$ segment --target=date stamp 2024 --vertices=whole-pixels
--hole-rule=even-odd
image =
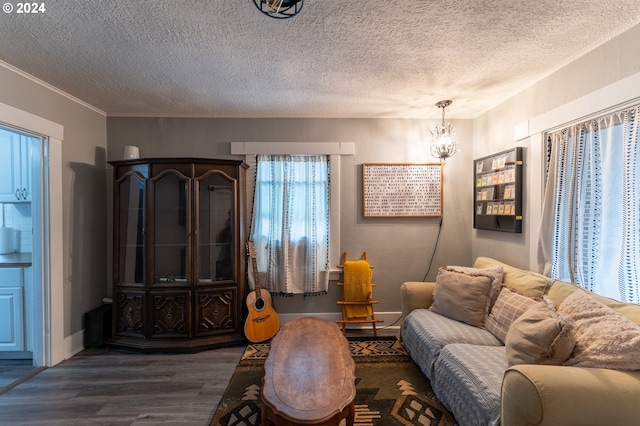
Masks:
[[[3,13],[9,14],[13,13],[20,14],[41,14],[46,13],[46,8],[44,2],[19,2],[13,3],[9,2],[5,2],[2,6]]]

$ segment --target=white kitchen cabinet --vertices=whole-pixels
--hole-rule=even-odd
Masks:
[[[27,202],[31,201],[31,175],[30,152],[30,142],[29,137],[15,133],[6,131],[0,131],[0,202]]]
[[[4,268],[0,268],[0,351],[25,351],[24,314],[24,268],[15,267],[8,267]]]

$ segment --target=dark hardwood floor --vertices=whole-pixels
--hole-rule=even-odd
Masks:
[[[0,361],[0,426],[109,425],[121,426],[128,425],[185,425],[204,426],[208,425],[237,365],[244,350],[244,345],[189,354],[143,354],[132,352],[103,349],[88,349],[53,367],[36,370],[24,361]],[[372,336],[371,330],[347,330],[347,336]],[[390,335],[397,336],[398,329],[381,329],[378,334],[384,336]]]
[[[0,359],[0,395],[5,393],[22,382],[29,379],[29,378],[43,370],[45,367],[33,367],[31,359]]]
[[[0,425],[157,425],[161,424],[184,425],[207,425],[212,416],[242,354],[243,346],[206,351],[194,354],[143,354],[109,350],[86,350],[54,367],[42,371],[0,396]]]

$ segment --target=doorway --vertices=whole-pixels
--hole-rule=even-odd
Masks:
[[[41,275],[32,272],[42,270],[41,260],[42,256],[33,256],[34,251],[40,249],[41,243],[34,240],[34,223],[42,223],[42,179],[46,138],[0,125],[0,233],[0,359],[32,359],[35,305],[34,296],[43,286],[36,278]]]
[[[64,332],[63,262],[62,177],[62,160],[61,151],[64,127],[49,120],[4,104],[0,103],[0,126],[3,130],[24,135],[30,140],[31,152],[29,172],[31,192],[30,207],[32,234],[32,243],[31,270],[24,282],[24,310],[23,315],[25,335],[24,348],[13,356],[31,356],[33,366],[53,366],[66,358]]]

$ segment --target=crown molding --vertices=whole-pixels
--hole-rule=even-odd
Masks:
[[[4,68],[24,78],[49,90],[74,102],[103,116],[107,117],[107,113],[92,105],[60,89],[12,65],[0,60],[0,67]]]

